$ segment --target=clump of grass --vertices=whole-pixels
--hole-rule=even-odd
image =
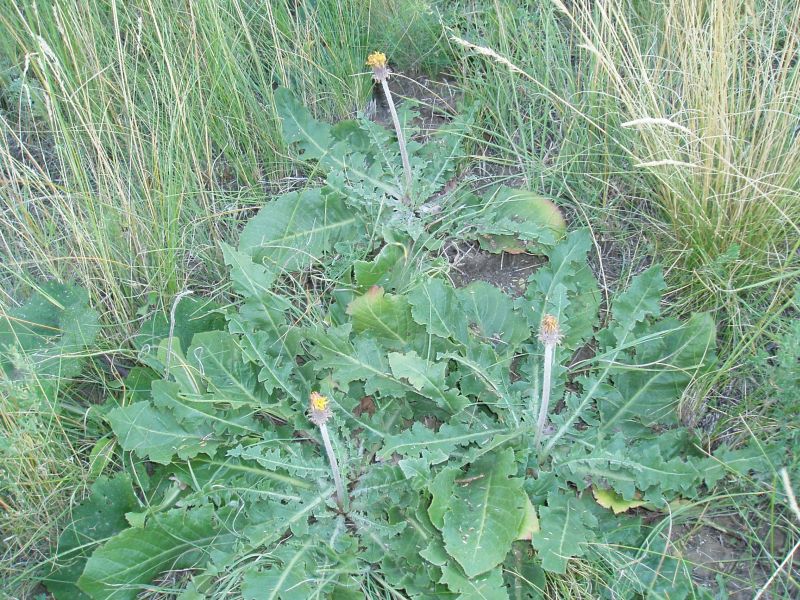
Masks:
[[[800,68],[796,59],[800,40],[800,7],[795,2],[772,0],[750,4],[720,0],[671,0],[653,8],[652,14],[637,15],[626,3],[616,1],[590,8],[578,3],[571,10],[559,1],[555,2],[570,19],[593,63],[593,78],[614,101],[621,122],[620,141],[627,144],[632,168],[642,175],[657,206],[661,233],[660,256],[673,265],[672,280],[681,293],[673,300],[676,310],[723,308],[734,334],[745,332],[753,315],[778,305],[800,271],[800,145],[797,140],[800,111]]]
[[[0,15],[0,51],[14,67],[17,92],[3,100],[6,110],[0,113],[0,251],[11,279],[32,272],[40,276],[78,280],[106,310],[106,320],[126,326],[154,289],[164,305],[193,278],[193,287],[213,289],[223,273],[219,242],[234,238],[240,214],[262,204],[291,172],[271,99],[275,85],[290,86],[320,117],[333,118],[349,115],[364,105],[371,83],[351,74],[362,69],[368,46],[368,7],[354,0],[343,2],[193,2],[182,10],[165,0],[145,4],[61,1],[17,3]]]
[[[36,582],[29,577],[41,563],[47,559],[58,538],[59,529],[73,501],[78,500],[90,474],[83,460],[85,429],[80,415],[69,416],[63,409],[59,386],[50,381],[42,381],[32,372],[14,381],[0,377],[0,506],[0,530],[3,542],[0,558],[0,579],[5,590],[12,590],[21,597],[27,597]]]
[[[466,101],[478,107],[473,150],[482,161],[478,166],[489,177],[522,179],[532,188],[554,195],[570,194],[566,184],[572,185],[583,177],[584,187],[594,188],[593,196],[601,195],[600,186],[594,186],[593,177],[605,174],[607,149],[597,147],[603,140],[575,116],[587,103],[588,98],[582,94],[582,65],[573,62],[576,52],[574,35],[563,24],[554,4],[532,0],[519,3],[477,2],[473,0],[454,3],[446,14],[454,49],[459,57],[455,71]],[[491,51],[493,55],[483,54],[479,48]],[[476,54],[486,56],[485,60],[475,59]]]
[[[677,0],[637,8],[617,0],[599,5],[555,2],[515,8],[497,3],[466,12],[474,17],[458,24],[453,39],[467,49],[460,77],[467,97],[479,101],[478,148],[492,178],[522,178],[532,188],[571,200],[600,231],[611,212],[628,213],[637,229],[645,223],[659,260],[665,261],[675,294],[670,307],[677,312],[718,309],[729,346],[761,329],[754,322],[783,303],[800,271],[800,146],[797,142],[800,113],[800,69],[797,62],[800,7],[786,0],[766,0],[756,10],[722,0]]]
[[[391,59],[393,67],[406,73],[421,72],[434,77],[451,66],[452,57],[446,33],[443,28],[439,9],[447,9],[446,5],[440,7],[441,3],[428,0],[370,0],[369,5],[369,25],[371,42],[375,48],[382,48]]]

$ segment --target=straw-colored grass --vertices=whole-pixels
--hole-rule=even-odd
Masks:
[[[677,308],[708,309],[726,308],[726,316],[736,328],[745,329],[753,317],[744,310],[753,298],[759,298],[758,312],[778,306],[800,272],[800,144],[798,140],[800,121],[800,4],[786,0],[751,2],[724,0],[668,0],[648,15],[636,15],[625,2],[616,0],[588,6],[577,2],[572,10],[556,0],[564,15],[568,15],[592,63],[596,79],[617,105],[631,168],[644,175],[658,207],[658,221],[667,241],[659,244],[660,256],[673,266]]]
[[[0,1],[0,49],[16,67],[10,76],[18,93],[4,99],[10,109],[0,119],[0,252],[4,258],[4,283],[34,275],[76,280],[90,289],[92,299],[104,305],[107,322],[125,325],[155,292],[157,301],[168,300],[193,278],[193,285],[213,289],[224,273],[218,242],[232,239],[241,213],[262,204],[290,172],[271,99],[274,85],[290,86],[315,112],[327,118],[345,116],[364,106],[371,84],[369,78],[352,76],[366,68],[368,6],[356,1],[337,3],[253,2],[249,0],[199,1],[179,6],[168,0],[133,2],[18,2]]]

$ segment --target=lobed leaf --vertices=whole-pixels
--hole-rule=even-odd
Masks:
[[[593,539],[592,527],[597,524],[595,517],[581,505],[575,497],[560,491],[551,491],[548,495],[547,505],[539,508],[539,517],[541,530],[532,536],[533,547],[538,551],[542,567],[549,572],[564,574],[569,558],[584,555],[587,543]]]
[[[356,238],[363,229],[363,224],[359,215],[348,209],[342,197],[337,194],[326,193],[317,187],[298,192],[291,192],[271,201],[261,209],[257,215],[250,219],[240,235],[238,252],[249,254],[256,265],[261,265],[273,273],[293,272],[307,268],[317,263],[325,253],[330,252],[338,241]],[[248,277],[266,280],[263,276],[257,278],[251,266],[249,274],[245,272],[249,265],[236,260],[235,255],[229,253],[229,258],[236,268],[239,285],[245,285],[244,281]]]
[[[647,426],[658,424],[673,425],[677,423],[677,405],[682,393],[698,372],[710,366],[715,360],[716,327],[709,314],[694,314],[685,325],[672,319],[662,321],[651,327],[646,339],[637,344],[635,355],[623,354],[624,358],[617,357],[611,371],[618,395],[613,395],[600,405],[601,424],[598,431],[603,435],[627,420],[635,420]]]
[[[4,371],[10,377],[13,365],[8,350],[15,348],[24,355],[37,375],[68,378],[77,376],[84,362],[80,355],[94,340],[100,331],[99,314],[89,306],[88,293],[80,287],[52,282],[46,282],[38,286],[32,297],[23,306],[10,310],[0,317],[0,374]]]
[[[151,582],[156,576],[167,570],[192,569],[201,567],[208,561],[212,553],[230,551],[236,538],[223,523],[225,519],[216,514],[211,506],[203,506],[188,510],[178,509],[154,515],[143,528],[128,528],[112,538],[92,554],[78,583],[79,588],[96,600],[134,600],[144,584]]]
[[[612,338],[619,347],[629,343],[630,334],[649,317],[657,317],[660,313],[660,301],[666,286],[661,265],[653,265],[633,278],[627,289],[615,296],[611,306],[612,321],[607,330],[600,335],[601,340],[607,347],[612,344]]]
[[[566,238],[550,251],[548,264],[540,268],[531,277],[524,297],[529,303],[531,325],[538,330],[544,314],[552,314],[558,318],[564,339],[563,346],[573,350],[592,337],[594,328],[599,323],[598,312],[600,307],[601,297],[597,282],[587,261],[587,254],[592,247],[592,238],[588,229],[578,229],[567,234]]]
[[[129,475],[122,473],[112,478],[102,476],[91,486],[91,495],[72,511],[71,520],[59,537],[55,567],[43,580],[50,593],[58,600],[82,600],[89,597],[76,586],[93,548],[129,527],[125,513],[139,510],[140,506]]]
[[[483,457],[471,465],[464,478],[464,483],[455,487],[444,520],[442,534],[447,552],[458,561],[468,578],[472,578],[493,569],[504,560],[517,536],[522,522],[526,514],[526,496],[522,488],[523,481],[515,477],[517,470],[513,450],[506,449],[493,456]]]
[[[430,279],[410,291],[407,296],[412,309],[412,317],[418,323],[425,326],[428,333],[444,338],[449,338],[464,344],[468,343],[467,323],[463,317],[463,308],[459,297],[453,287],[438,279]]]
[[[456,414],[466,407],[470,403],[467,398],[459,394],[457,390],[449,388],[445,381],[446,362],[433,363],[418,356],[416,352],[412,351],[404,354],[396,353],[389,353],[388,358],[394,377],[407,379],[416,390],[433,401],[451,414]]]

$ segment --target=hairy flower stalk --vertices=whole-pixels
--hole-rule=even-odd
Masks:
[[[332,415],[329,400],[327,397],[313,391],[310,396],[309,416],[309,420],[319,427],[325,449],[331,468],[336,488],[336,500],[340,510],[345,510],[345,504],[346,497],[343,484],[335,454],[331,443],[326,424]]]
[[[535,437],[535,445],[538,449],[547,419],[551,389],[552,375],[552,371],[556,346],[561,342],[562,336],[559,325],[558,319],[554,316],[549,314],[545,314],[542,320],[539,335],[539,339],[544,346],[544,368],[541,400]]]
[[[369,55],[366,64],[373,69],[373,79],[381,85],[390,110],[400,149],[406,182],[405,198],[408,202],[412,183],[412,174],[404,136],[399,120],[391,92],[388,85],[388,79],[391,72],[387,63],[387,58],[385,54],[381,52],[374,52]]]

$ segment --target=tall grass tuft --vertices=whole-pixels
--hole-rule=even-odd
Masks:
[[[786,301],[800,270],[800,13],[800,5],[790,0],[668,0],[662,3],[627,2],[622,0],[594,3],[555,1],[517,4],[461,2],[462,21],[455,21],[452,39],[464,48],[460,77],[467,98],[479,102],[478,149],[491,178],[522,178],[529,187],[570,200],[599,232],[626,222],[655,244],[657,259],[666,262],[674,294],[673,311],[718,309],[725,336],[730,343],[763,332],[763,316]]]
[[[42,379],[32,371],[23,371],[21,379],[13,380],[0,373],[0,472],[0,529],[4,541],[0,548],[0,588],[11,594],[7,597],[33,598],[36,581],[32,576],[51,555],[58,539],[59,528],[74,502],[80,499],[91,475],[86,459],[89,444],[84,409],[64,394],[62,388],[70,384],[65,380]]]
[[[669,0],[636,13],[628,2],[574,3],[571,9],[555,0],[562,12],[570,18],[592,60],[594,79],[615,102],[623,131],[618,134],[630,158],[631,168],[646,180],[666,242],[659,245],[661,256],[673,265],[672,276],[681,293],[675,300],[677,310],[723,308],[734,332],[744,332],[755,312],[748,309],[753,302],[760,312],[780,304],[800,270],[800,102],[800,4],[789,0]]]
[[[4,79],[14,79],[16,94],[3,93],[0,115],[0,243],[6,283],[29,274],[77,280],[91,290],[94,301],[104,304],[109,322],[127,324],[154,289],[164,302],[185,287],[187,279],[213,290],[223,270],[218,241],[232,238],[239,214],[261,204],[291,175],[272,102],[274,86],[290,86],[323,118],[346,116],[362,106],[370,90],[369,78],[352,76],[363,69],[368,43],[368,7],[360,2],[257,2],[249,0],[200,1],[180,4],[165,0],[69,2],[65,0],[18,2],[0,0],[0,53],[11,66]]]

